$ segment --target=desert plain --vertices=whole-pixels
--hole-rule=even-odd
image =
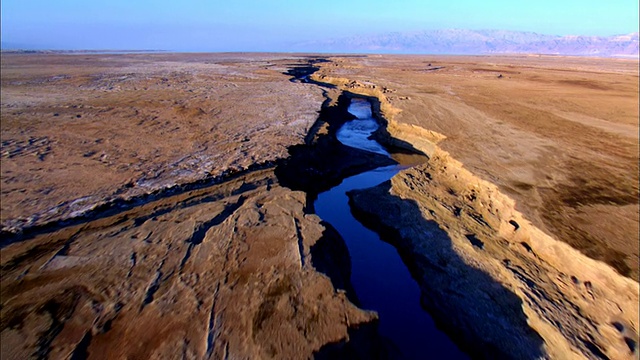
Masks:
[[[376,313],[359,307],[348,295],[349,257],[336,230],[313,213],[312,198],[345,176],[383,164],[386,160],[336,144],[335,131],[347,118],[344,102],[357,97],[369,100],[382,127],[375,135],[381,144],[426,155],[427,161],[403,171],[378,187],[349,193],[354,215],[397,249],[422,291],[422,303],[441,329],[473,358],[633,359],[638,357],[638,181],[638,60],[549,56],[451,56],[264,54],[187,54],[3,53],[1,59],[1,251],[0,330],[2,358],[348,358],[393,357],[375,334]]]

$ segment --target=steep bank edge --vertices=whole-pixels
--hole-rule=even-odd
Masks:
[[[515,201],[500,192],[495,185],[476,177],[436,144],[445,137],[428,130],[394,121],[392,117],[400,111],[387,102],[382,89],[377,86],[315,73],[313,77],[315,81],[331,84],[339,88],[373,100],[375,115],[387,124],[386,130],[377,134],[378,140],[388,144],[407,144],[431,157],[428,163],[400,173],[393,178],[388,195],[417,203],[424,219],[436,221],[452,240],[452,248],[466,263],[487,273],[496,281],[519,296],[530,326],[543,337],[547,351],[555,358],[592,357],[628,358],[637,354],[638,330],[638,283],[619,274],[607,264],[591,259],[564,243],[549,236],[533,225],[515,210]],[[377,217],[392,227],[397,227],[398,221],[387,215]],[[366,212],[367,206],[362,202],[355,201],[355,206]],[[483,250],[478,252],[470,239],[482,245]],[[405,238],[401,241],[429,241],[425,239]],[[424,290],[431,289],[423,281]],[[419,251],[426,251],[422,245]]]
[[[360,338],[364,344],[375,335],[375,313],[359,309],[316,268],[325,253],[321,247],[329,247],[333,261],[341,240],[339,235],[317,217],[304,211],[306,200],[302,192],[286,189],[277,183],[273,168],[276,163],[270,162],[220,177],[168,188],[106,208],[95,208],[95,213],[73,220],[65,220],[28,231],[22,238],[3,244],[1,264],[2,295],[0,333],[2,358],[24,358],[37,355],[56,357],[80,356],[133,357],[171,357],[179,348],[186,357],[211,358],[311,357],[326,346]],[[360,159],[362,166],[379,166],[365,153]]]

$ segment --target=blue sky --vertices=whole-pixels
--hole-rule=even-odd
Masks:
[[[75,0],[1,0],[2,43],[27,47],[58,49],[155,49],[185,51],[287,51],[291,44],[309,39],[317,39],[376,33],[453,28],[470,29],[496,29],[526,31],[559,35],[611,35],[638,31],[638,0],[566,0],[510,1],[494,0],[477,1],[463,0],[436,1],[347,0],[299,1],[191,0],[174,1],[124,0],[99,1]]]

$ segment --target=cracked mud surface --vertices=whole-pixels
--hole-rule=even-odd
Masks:
[[[243,358],[284,358],[312,353],[325,344],[343,339],[349,327],[374,319],[374,315],[358,309],[348,301],[344,293],[334,291],[331,281],[311,266],[310,247],[327,240],[318,216],[303,214],[305,194],[279,187],[272,170],[262,170],[216,186],[159,200],[113,216],[36,237],[2,249],[2,358],[27,358],[34,355],[63,358],[82,352],[109,358],[146,358],[169,357],[224,358],[228,356]]]
[[[293,65],[307,65],[307,59],[260,55],[206,55],[202,54],[130,55],[34,55],[2,54],[1,146],[2,166],[2,229],[14,230],[84,213],[99,203],[116,198],[129,198],[169,186],[221,175],[288,156],[287,147],[300,142],[314,122],[323,99],[319,87],[288,81],[292,77],[282,74]]]

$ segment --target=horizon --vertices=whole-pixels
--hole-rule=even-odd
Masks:
[[[298,48],[290,49],[279,49],[257,50],[244,49],[238,50],[219,50],[197,49],[173,49],[151,48],[101,48],[97,47],[93,48],[60,48],[28,45],[22,46],[7,42],[3,40],[0,45],[0,51],[36,51],[69,52],[80,52],[98,53],[102,52],[115,53],[121,52],[124,53],[146,52],[153,53],[235,53],[310,53],[328,54],[336,53],[336,51],[321,49],[316,50],[300,49],[306,43],[302,41],[294,44]],[[612,37],[639,34],[639,31],[606,35],[559,34],[553,34],[530,31],[522,31],[498,29],[473,29],[451,28],[444,28],[440,29],[421,30],[405,31],[391,31],[383,33],[378,33],[362,34],[361,37],[369,37],[382,36],[392,34],[406,34],[425,33],[443,31],[470,31],[475,32],[494,31],[498,32],[501,31],[515,33],[529,33],[543,36],[566,37],[591,37],[608,38]],[[358,36],[350,35],[346,35],[341,37],[327,38],[322,38],[315,40],[317,43],[328,42],[353,38]],[[370,54],[370,51],[360,51],[353,54]],[[434,55],[457,55],[455,54],[442,54],[434,53]],[[396,54],[412,54],[414,53],[399,52]],[[549,55],[559,55],[551,53]],[[476,55],[483,55],[479,53]]]
[[[119,0],[106,4],[98,4],[69,0],[52,3],[41,0],[26,3],[15,0],[6,0],[1,3],[2,28],[1,39],[3,49],[20,48],[27,50],[125,50],[138,49],[183,52],[296,52],[296,46],[303,42],[328,40],[393,33],[408,33],[450,30],[531,32],[543,35],[564,36],[596,36],[603,37],[638,33],[638,2],[626,0],[611,4],[593,1],[569,1],[558,4],[547,0],[529,4],[516,4],[500,0],[494,0],[479,4],[469,0],[462,0],[436,6],[418,0],[402,1],[391,4],[381,1],[353,1],[345,5],[335,0],[329,0],[316,7],[301,3],[241,1],[219,4],[196,0],[181,3],[141,1],[134,4]]]

